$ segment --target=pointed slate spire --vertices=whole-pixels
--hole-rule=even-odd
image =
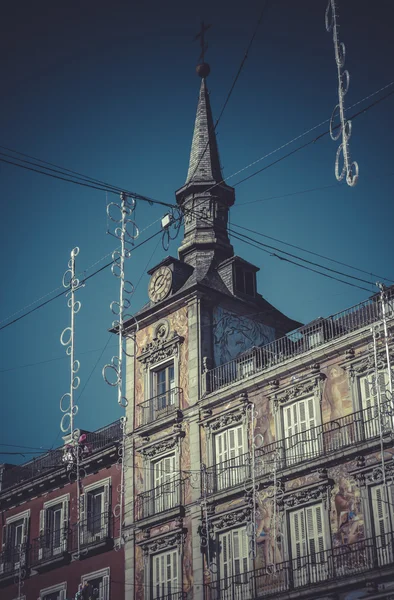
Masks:
[[[195,267],[199,265],[198,270],[206,273],[212,264],[217,265],[233,255],[233,248],[230,242],[227,229],[229,208],[233,205],[235,198],[234,189],[223,182],[216,138],[206,81],[210,68],[207,63],[202,63],[197,66],[197,73],[202,79],[201,83],[194,130],[188,172],[185,184],[176,193],[176,199],[185,216],[185,223],[184,236],[178,251],[180,259]]]
[[[216,137],[206,80],[205,76],[202,77],[195,123],[189,165],[186,181],[186,185],[191,182],[200,182],[205,181],[218,183],[222,180],[222,176]]]

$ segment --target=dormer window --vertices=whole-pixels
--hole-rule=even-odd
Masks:
[[[235,265],[235,291],[244,294],[251,296],[255,296],[255,275],[254,271],[246,270],[242,265]]]

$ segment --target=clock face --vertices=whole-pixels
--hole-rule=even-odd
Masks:
[[[151,278],[148,289],[148,293],[150,298],[153,302],[158,302],[164,299],[169,293],[171,289],[172,281],[172,271],[166,266],[161,266],[158,270],[154,272]]]

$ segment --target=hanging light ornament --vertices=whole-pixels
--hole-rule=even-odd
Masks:
[[[352,131],[352,122],[345,117],[345,107],[344,98],[349,88],[350,76],[348,70],[343,70],[345,62],[345,46],[343,42],[339,42],[337,14],[335,0],[329,0],[325,15],[325,25],[328,32],[333,31],[333,38],[338,77],[338,97],[339,101],[333,111],[330,121],[330,137],[335,141],[342,137],[342,141],[337,151],[335,165],[335,174],[338,181],[342,181],[345,177],[348,185],[352,187],[358,182],[359,167],[357,162],[351,162],[349,143]],[[339,116],[340,124],[335,126],[334,122]],[[341,156],[343,154],[343,166],[340,170]]]

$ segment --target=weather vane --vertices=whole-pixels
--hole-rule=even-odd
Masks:
[[[203,20],[201,23],[201,29],[199,33],[195,36],[194,40],[196,40],[200,39],[201,55],[200,53],[199,60],[202,63],[206,62],[205,61],[205,53],[208,49],[208,45],[205,41],[205,35],[206,31],[212,26],[210,24],[206,25]]]

